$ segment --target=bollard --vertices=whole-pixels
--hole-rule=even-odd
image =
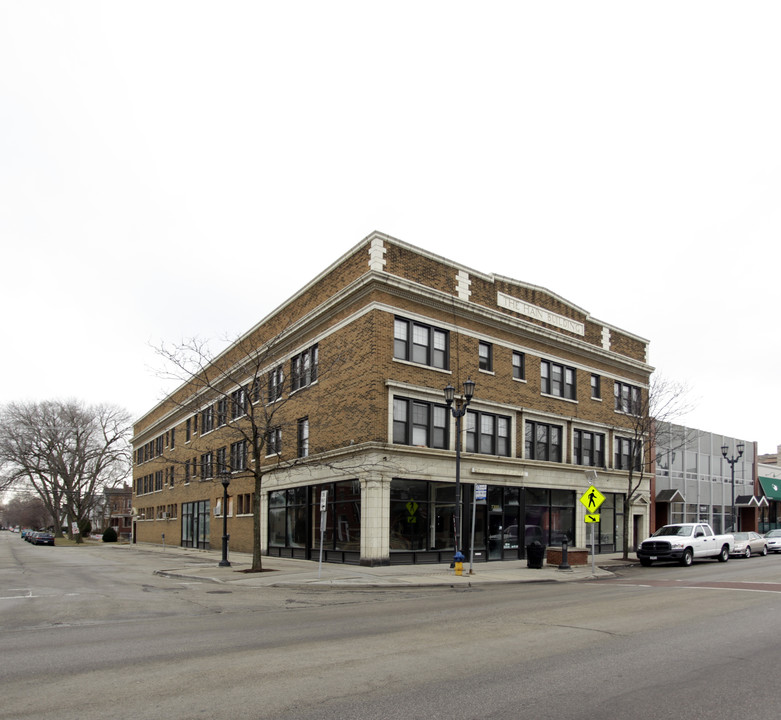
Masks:
[[[562,555],[561,562],[558,567],[559,570],[570,570],[571,568],[568,562],[568,542],[566,536],[562,541]]]

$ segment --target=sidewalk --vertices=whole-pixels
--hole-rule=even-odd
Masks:
[[[165,577],[187,580],[252,587],[278,587],[305,586],[323,588],[336,586],[343,587],[392,587],[471,586],[503,583],[583,581],[614,577],[614,570],[634,564],[635,560],[623,561],[621,553],[596,556],[594,573],[590,557],[587,565],[573,566],[568,570],[561,570],[555,565],[544,564],[542,569],[529,569],[525,560],[476,563],[470,576],[468,562],[463,563],[463,575],[459,576],[446,563],[373,567],[327,563],[320,564],[316,561],[279,558],[263,556],[263,573],[247,573],[251,565],[251,555],[242,553],[229,553],[230,567],[220,567],[221,552],[217,551],[138,544],[127,547],[137,553],[155,553],[158,568],[155,574]]]

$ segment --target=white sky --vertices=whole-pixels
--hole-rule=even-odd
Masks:
[[[779,294],[781,166],[781,4],[774,2],[403,2],[263,2],[0,0],[0,219],[3,350],[0,354],[0,402],[65,397],[117,403],[139,416],[171,389],[155,374],[162,364],[150,346],[188,336],[232,338],[245,331],[375,229],[472,267],[545,287],[589,311],[594,317],[651,340],[651,362],[667,378],[688,384],[697,409],[680,422],[759,443],[759,452],[772,452],[781,444]]]

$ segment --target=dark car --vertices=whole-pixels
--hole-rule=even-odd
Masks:
[[[31,534],[30,542],[35,545],[47,545],[54,546],[55,542],[54,535],[47,531],[41,531]]]

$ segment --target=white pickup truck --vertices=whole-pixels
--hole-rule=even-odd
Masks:
[[[695,558],[714,558],[724,563],[728,560],[734,543],[733,534],[716,535],[707,523],[678,523],[664,526],[656,531],[651,537],[643,541],[636,552],[642,566],[649,566],[655,561],[677,560],[682,566],[690,566]]]

